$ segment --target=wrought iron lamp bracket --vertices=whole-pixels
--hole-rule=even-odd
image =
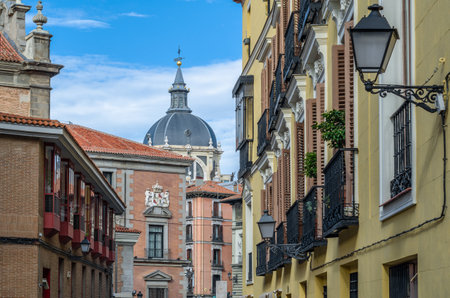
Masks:
[[[444,93],[444,85],[413,86],[382,84],[375,84],[377,77],[373,80],[367,79],[369,80],[364,79],[362,71],[360,72],[360,76],[365,86],[366,91],[376,95],[377,93],[380,97],[384,98],[390,93],[394,94],[415,105],[431,113],[445,111],[444,103],[436,102],[440,100],[438,97]],[[446,80],[448,80],[448,76],[447,74]]]
[[[292,258],[299,260],[307,260],[308,258],[307,254],[301,251],[302,246],[299,244],[275,244],[269,243],[267,244],[270,250],[275,253],[280,252],[289,257]]]

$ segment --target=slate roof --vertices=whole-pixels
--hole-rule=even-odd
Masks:
[[[3,32],[0,32],[0,61],[15,62],[21,63],[20,62],[24,61],[24,59],[18,52],[11,42]]]
[[[167,159],[189,161],[193,160],[189,157],[183,156],[178,154],[155,148],[133,141],[123,138],[115,136],[79,125],[70,124],[65,126],[83,149],[88,152],[119,154],[144,156],[162,159]]]

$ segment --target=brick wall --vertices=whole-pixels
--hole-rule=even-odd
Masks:
[[[0,170],[0,207],[0,237],[20,237],[37,238],[38,234],[39,220],[40,174],[43,173],[42,164],[40,163],[41,147],[38,141],[31,139],[21,139],[13,137],[0,136],[0,159],[1,163]]]
[[[25,116],[30,116],[30,107],[31,109],[30,100],[30,90],[21,88],[0,86],[0,111],[7,113],[17,114]]]

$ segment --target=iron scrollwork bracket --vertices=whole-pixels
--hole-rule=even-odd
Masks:
[[[276,244],[268,243],[268,247],[269,247],[271,251],[276,253],[280,252],[289,257],[292,258],[299,260],[307,260],[308,257],[307,254],[301,251],[302,247],[300,244]]]
[[[425,86],[412,86],[394,85],[374,84],[374,81],[368,80],[363,80],[365,86],[365,90],[373,94],[377,94],[384,99],[388,93],[394,94],[415,105],[424,109],[429,112],[433,113],[444,110],[446,108],[438,105],[442,105],[438,101],[438,94],[443,94],[444,90],[444,86],[437,85]]]

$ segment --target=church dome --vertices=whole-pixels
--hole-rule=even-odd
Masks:
[[[144,139],[144,144],[148,144],[151,138],[151,145],[174,145],[211,146],[217,149],[217,140],[214,132],[210,126],[201,118],[192,114],[192,110],[187,106],[187,95],[189,91],[186,87],[180,67],[182,63],[179,63],[174,83],[169,90],[171,97],[171,105],[166,115],[153,124],[147,133]]]

